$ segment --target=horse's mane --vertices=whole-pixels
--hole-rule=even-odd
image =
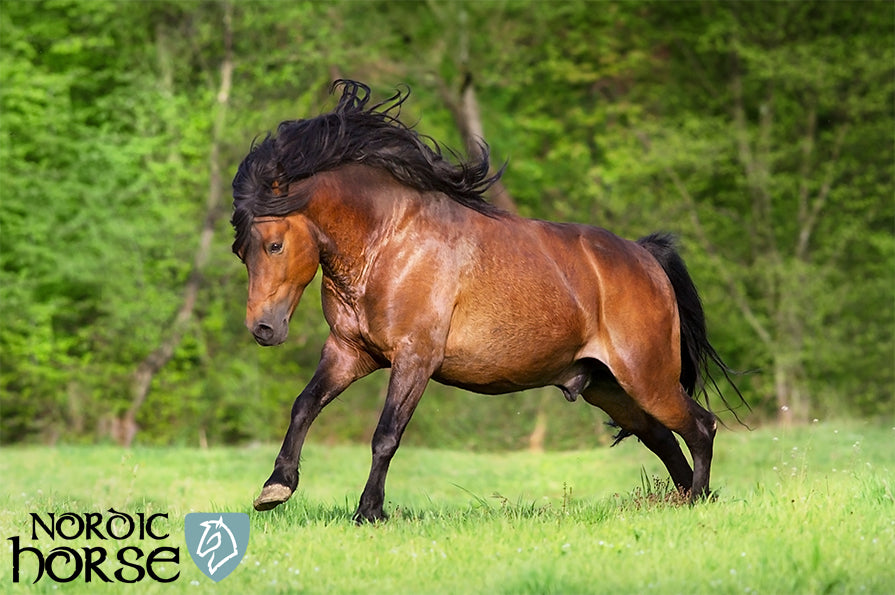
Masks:
[[[453,160],[446,158],[440,145],[432,139],[422,136],[398,120],[401,107],[410,94],[409,88],[405,87],[386,100],[368,107],[370,87],[356,81],[336,80],[330,89],[331,93],[341,86],[343,94],[334,110],[311,119],[286,121],[280,124],[275,135],[268,134],[260,143],[254,141],[249,153],[241,163],[233,181],[234,211],[231,222],[237,232],[232,251],[241,255],[254,218],[264,216],[284,216],[301,208],[307,198],[300,193],[279,191],[292,183],[346,164],[363,164],[389,171],[398,181],[421,191],[438,191],[464,206],[489,215],[499,210],[484,199],[483,194],[501,175],[490,175],[489,150],[483,141],[480,159],[461,160],[455,152],[447,150]]]

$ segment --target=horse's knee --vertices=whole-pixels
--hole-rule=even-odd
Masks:
[[[373,438],[371,446],[373,458],[384,458],[389,459],[393,457],[398,448],[399,442],[395,432],[380,431],[378,429]]]

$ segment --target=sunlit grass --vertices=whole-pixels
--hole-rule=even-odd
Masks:
[[[350,520],[369,467],[369,446],[307,445],[299,491],[288,504],[266,514],[251,511],[251,501],[269,472],[277,449],[275,444],[248,448],[122,450],[112,447],[6,448],[0,451],[0,527],[5,537],[30,534],[29,511],[125,511],[168,512],[172,545],[182,546],[181,577],[173,584],[140,583],[140,592],[403,593],[872,593],[895,592],[891,553],[895,550],[894,429],[852,424],[818,423],[808,427],[719,433],[713,470],[714,500],[691,507],[677,499],[658,460],[632,438],[613,449],[535,454],[520,452],[485,454],[404,448],[394,460],[387,488],[388,523],[357,527]],[[190,511],[250,512],[253,532],[245,559],[232,576],[215,585],[195,568],[182,545],[183,516]],[[57,592],[51,582],[12,585],[8,553],[0,565],[0,583],[14,592]],[[65,584],[65,592],[117,592],[122,586],[76,583]]]

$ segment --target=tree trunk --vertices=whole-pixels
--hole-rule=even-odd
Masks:
[[[797,405],[794,403],[793,394],[795,390],[792,371],[782,357],[776,357],[774,361],[774,388],[776,395],[778,407],[777,419],[780,424],[786,426],[791,426],[796,420],[796,413]]]
[[[201,231],[198,246],[194,256],[192,271],[185,285],[182,303],[162,342],[138,366],[134,374],[131,389],[131,405],[122,418],[117,421],[112,429],[113,436],[119,444],[130,447],[138,431],[136,418],[148,395],[153,379],[169,360],[180,343],[192,317],[197,297],[201,284],[202,272],[208,260],[215,226],[223,211],[222,207],[223,186],[219,155],[232,81],[233,64],[232,47],[232,6],[227,2],[223,19],[223,32],[225,53],[219,69],[220,75],[219,87],[216,100],[209,160],[210,175],[205,218]]]
[[[468,15],[465,7],[459,7],[459,23],[457,32],[458,58],[459,69],[462,74],[462,80],[458,95],[442,77],[436,76],[440,96],[451,112],[465,145],[469,158],[480,158],[482,154],[482,144],[485,140],[484,129],[474,84],[474,80],[469,61],[469,46]],[[493,204],[505,210],[513,213],[517,212],[515,201],[499,179],[490,189],[490,197]],[[436,14],[440,12],[432,1],[429,5]],[[492,164],[492,174],[496,172]]]
[[[482,158],[482,144],[485,140],[484,131],[478,102],[471,73],[467,72],[458,95],[442,79],[438,79],[439,91],[442,99],[451,112],[470,158]],[[505,210],[513,213],[517,212],[516,203],[500,179],[491,186],[490,197],[493,204]],[[491,173],[496,173],[492,163]]]
[[[802,312],[794,305],[804,302],[799,295],[804,288],[802,283],[791,284],[799,275],[801,253],[795,245],[791,255],[787,246],[781,248],[774,231],[774,210],[775,190],[772,179],[773,164],[772,143],[775,109],[775,89],[770,84],[760,108],[757,128],[752,132],[746,116],[743,94],[742,74],[738,64],[736,60],[731,74],[732,112],[738,158],[743,170],[751,202],[751,222],[749,237],[754,259],[761,264],[752,268],[759,272],[758,278],[768,317],[775,322],[768,332],[771,340],[769,346],[773,355],[774,390],[779,423],[787,425],[807,418],[802,387],[804,375],[801,357],[804,347],[805,325]],[[810,154],[814,131],[813,123],[809,122],[804,151]],[[803,230],[809,234],[814,222],[800,215]]]
[[[538,400],[538,408],[536,414],[534,427],[528,439],[528,451],[540,453],[544,451],[548,422],[547,409],[549,402],[553,400],[551,395],[548,389],[541,389],[536,393]]]

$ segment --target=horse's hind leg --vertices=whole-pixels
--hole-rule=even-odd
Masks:
[[[665,465],[674,483],[679,490],[685,493],[691,490],[693,483],[693,472],[682,452],[677,440],[671,431],[641,409],[639,405],[613,381],[607,381],[592,385],[582,393],[583,398],[589,403],[602,409],[624,430],[638,437],[642,443],[659,457]]]
[[[654,393],[651,398],[637,399],[643,409],[660,423],[681,436],[690,451],[693,462],[693,482],[690,497],[692,501],[708,496],[709,492],[710,471],[713,453],[713,443],[716,431],[716,424],[714,415],[702,407],[686,393],[678,382],[676,388],[662,393]]]
[[[715,416],[702,407],[679,386],[678,397],[678,402],[683,402],[687,407],[688,415],[681,420],[673,416],[669,416],[670,424],[679,420],[683,423],[676,431],[680,434],[688,446],[693,460],[694,478],[691,494],[691,500],[707,497],[709,493],[710,472],[713,453],[713,443],[717,428]]]

